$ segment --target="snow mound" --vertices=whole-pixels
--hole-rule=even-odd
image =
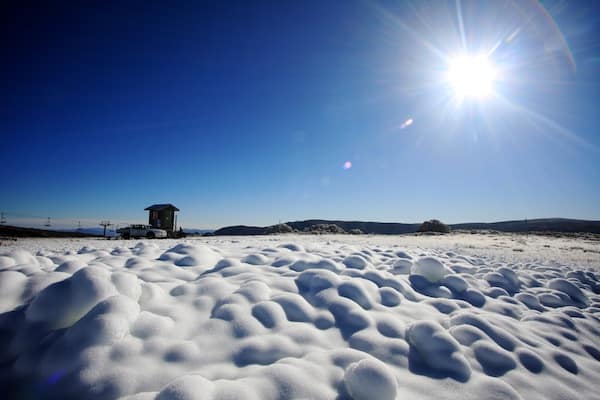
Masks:
[[[478,360],[486,374],[493,376],[500,376],[515,368],[516,368],[516,363],[512,354],[497,345],[484,340],[476,342],[472,347],[476,359]]]
[[[369,358],[348,365],[344,375],[344,383],[346,388],[353,400],[368,400],[372,399],[385,400],[393,400],[396,398],[397,390],[396,380],[394,376],[382,362]]]
[[[299,260],[290,264],[289,268],[294,271],[301,272],[310,269],[323,269],[335,272],[341,271],[341,268],[334,261],[324,258],[315,261],[309,260]]]
[[[296,252],[304,252],[305,250],[303,246],[299,244],[293,243],[285,243],[287,244],[282,244],[278,246],[281,248],[288,249],[288,250]]]
[[[471,374],[471,369],[465,357],[461,352],[460,344],[442,327],[437,323],[430,321],[420,321],[411,325],[407,331],[407,338],[411,348],[415,350],[416,355],[424,364],[427,368],[434,372],[438,372],[450,377],[460,380],[468,380]]]
[[[110,271],[96,267],[88,267],[78,270],[72,277],[48,286],[36,296],[27,309],[26,315],[28,320],[34,322],[43,322],[55,329],[68,327],[86,314],[95,304],[108,297],[118,293],[110,281]]]
[[[349,268],[359,269],[360,270],[368,268],[369,264],[369,263],[363,256],[359,255],[351,255],[344,258],[343,263]]]
[[[250,254],[242,259],[242,261],[248,264],[257,265],[264,265],[268,263],[269,259],[265,256],[261,254]]]
[[[435,257],[428,256],[419,258],[413,266],[411,272],[414,276],[415,275],[423,276],[428,282],[432,283],[436,283],[441,281],[447,274],[447,270],[439,259]]]
[[[214,399],[214,387],[213,383],[199,375],[187,375],[176,379],[161,390],[155,400],[210,400]]]
[[[413,264],[410,260],[406,259],[400,258],[393,263],[392,268],[390,272],[394,274],[410,274]]]
[[[546,285],[550,288],[566,294],[575,302],[583,306],[590,304],[588,298],[579,288],[569,281],[565,279],[560,278],[556,278],[549,281]]]
[[[168,261],[172,261],[175,265],[185,267],[210,267],[216,264],[222,257],[208,246],[200,245],[179,244],[164,252],[159,258],[159,260]]]
[[[22,296],[25,290],[25,286],[28,280],[26,275],[15,271],[0,271],[0,292],[2,296],[0,299],[0,313],[13,310],[13,309],[22,304]]]

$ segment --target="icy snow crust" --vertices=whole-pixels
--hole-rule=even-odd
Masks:
[[[587,242],[588,255],[582,256],[577,240],[526,239],[515,252],[512,241],[506,248],[492,250],[493,237],[464,239],[474,246],[457,245],[456,238],[309,236],[283,236],[256,238],[217,238],[176,241],[24,240],[0,249],[0,386],[23,398],[158,399],[162,400],[221,399],[600,399],[600,279],[597,244]],[[560,263],[547,260],[548,253],[560,255]]]

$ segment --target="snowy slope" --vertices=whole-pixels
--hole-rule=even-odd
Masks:
[[[600,249],[596,241],[509,235],[450,235],[445,237],[319,236],[284,235],[272,237],[201,238],[178,241],[122,241],[43,239],[1,243],[0,259],[0,384],[16,398],[246,399],[600,399]]]

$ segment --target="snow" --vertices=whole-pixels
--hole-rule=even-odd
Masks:
[[[446,269],[441,261],[434,257],[426,256],[428,257],[423,257],[416,261],[412,268],[411,273],[417,275],[423,276],[428,281],[432,283],[436,283],[442,280],[447,273]]]
[[[346,369],[344,377],[344,382],[350,396],[356,400],[368,400],[372,399],[387,400],[395,400],[397,390],[395,377],[383,363],[374,359],[367,358],[360,361],[353,363]]]
[[[411,359],[418,365],[415,369],[423,369],[440,377],[444,377],[448,376],[460,381],[464,381],[468,380],[471,374],[471,368],[465,357],[460,350],[460,344],[440,325],[436,322],[432,321],[417,321],[408,328],[406,338],[413,353]]]
[[[94,239],[26,239],[0,242],[0,389],[14,398],[167,399],[456,399],[600,399],[596,386],[600,375],[600,242],[587,238],[561,238],[515,235],[378,236],[286,235],[258,237],[219,237],[178,240],[106,241]]]

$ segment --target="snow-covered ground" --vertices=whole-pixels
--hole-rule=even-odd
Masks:
[[[0,387],[15,398],[182,399],[555,399],[600,399],[600,242],[593,239],[552,238],[543,236],[454,234],[445,236],[390,236],[288,235],[261,237],[222,237],[145,241],[108,241],[93,239],[29,239],[0,242]]]

